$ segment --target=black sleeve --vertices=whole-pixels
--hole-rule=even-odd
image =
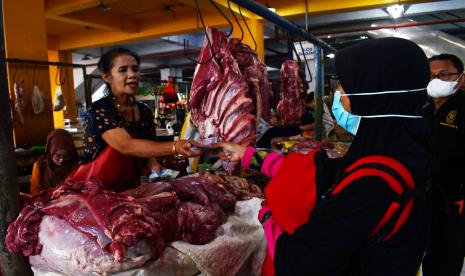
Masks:
[[[300,119],[300,120],[303,126],[304,125],[310,124],[314,123],[314,119],[313,115],[309,112],[308,111],[304,113]]]
[[[257,142],[257,148],[271,148],[271,141],[273,138],[280,137],[288,137],[298,135],[302,133],[302,130],[296,125],[291,125],[293,126],[281,127],[273,127],[267,130],[260,140],[258,141]]]
[[[139,106],[141,116],[142,124],[145,129],[144,134],[142,138],[155,141],[157,140],[156,133],[156,127],[152,111],[146,104],[142,103]]]
[[[298,227],[292,235],[284,233],[277,240],[274,260],[275,264],[276,275],[343,275],[355,253],[364,246],[368,239],[369,232],[374,229],[392,201],[390,188],[380,179],[372,177],[367,177],[352,183],[339,194],[319,201],[316,205],[307,224]]]

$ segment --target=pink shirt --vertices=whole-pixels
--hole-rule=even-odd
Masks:
[[[274,177],[277,173],[280,166],[284,158],[284,155],[277,153],[273,152],[266,154],[261,170],[264,174],[270,177]],[[252,147],[247,147],[247,148],[242,159],[242,167],[247,169],[250,167],[250,163],[254,153],[256,149]]]
[[[275,248],[276,242],[279,237],[282,233],[282,229],[276,222],[272,216],[263,224],[265,238],[267,242],[267,253],[273,260],[274,258]],[[261,170],[264,174],[270,177],[274,177],[277,173],[280,166],[284,158],[284,155],[278,153],[272,152],[273,153],[268,153],[265,157]],[[252,158],[255,152],[255,148],[251,147],[247,147],[246,151],[242,159],[242,167],[248,169],[250,165]],[[262,204],[262,207],[259,212],[258,218],[261,222],[262,217],[269,211],[272,211],[265,200]]]

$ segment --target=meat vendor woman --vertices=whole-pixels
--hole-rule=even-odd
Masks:
[[[428,202],[427,191],[430,168],[431,143],[428,127],[422,117],[422,107],[426,100],[426,89],[430,74],[426,57],[421,48],[412,42],[398,38],[382,38],[363,42],[338,51],[335,60],[336,71],[341,83],[340,91],[336,91],[332,109],[338,124],[355,135],[352,145],[346,155],[339,159],[328,159],[324,150],[316,149],[305,155],[296,153],[285,156],[272,152],[266,155],[251,148],[225,142],[218,145],[225,153],[221,158],[235,161],[242,160],[243,167],[252,166],[273,177],[265,189],[266,202],[258,215],[264,227],[268,248],[263,275],[416,275],[426,247],[428,222],[427,211]]]
[[[151,167],[157,164],[156,157],[178,154],[188,157],[199,155],[199,151],[192,150],[192,143],[186,140],[173,142],[157,142],[153,141],[156,135],[152,112],[146,105],[135,100],[134,95],[138,90],[140,75],[140,57],[128,49],[118,48],[110,51],[103,55],[99,61],[98,66],[107,87],[107,96],[93,103],[87,114],[84,139],[85,151],[81,165],[68,178],[75,180],[83,180],[93,178],[101,180],[108,188],[119,191],[137,186],[139,182],[139,176],[144,165]]]

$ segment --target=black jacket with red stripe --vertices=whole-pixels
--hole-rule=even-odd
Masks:
[[[318,169],[316,178],[318,199],[306,222],[295,229],[291,235],[285,232],[277,239],[274,260],[276,275],[379,275],[414,276],[417,272],[426,246],[427,216],[427,207],[426,192],[420,193],[415,199],[411,213],[405,224],[388,240],[377,243],[370,243],[368,236],[379,222],[396,196],[392,189],[381,178],[374,176],[361,178],[352,182],[338,194],[328,196],[327,191],[331,184],[330,176],[334,174],[336,160],[331,160]],[[289,188],[294,184],[288,182]],[[305,200],[303,197],[295,200]]]

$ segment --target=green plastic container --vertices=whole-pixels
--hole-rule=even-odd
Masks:
[[[45,151],[45,145],[35,145],[31,147],[32,152],[37,153],[44,153]]]
[[[209,170],[212,165],[213,164],[207,163],[201,163],[200,165],[199,163],[198,170],[199,174],[202,175]]]

